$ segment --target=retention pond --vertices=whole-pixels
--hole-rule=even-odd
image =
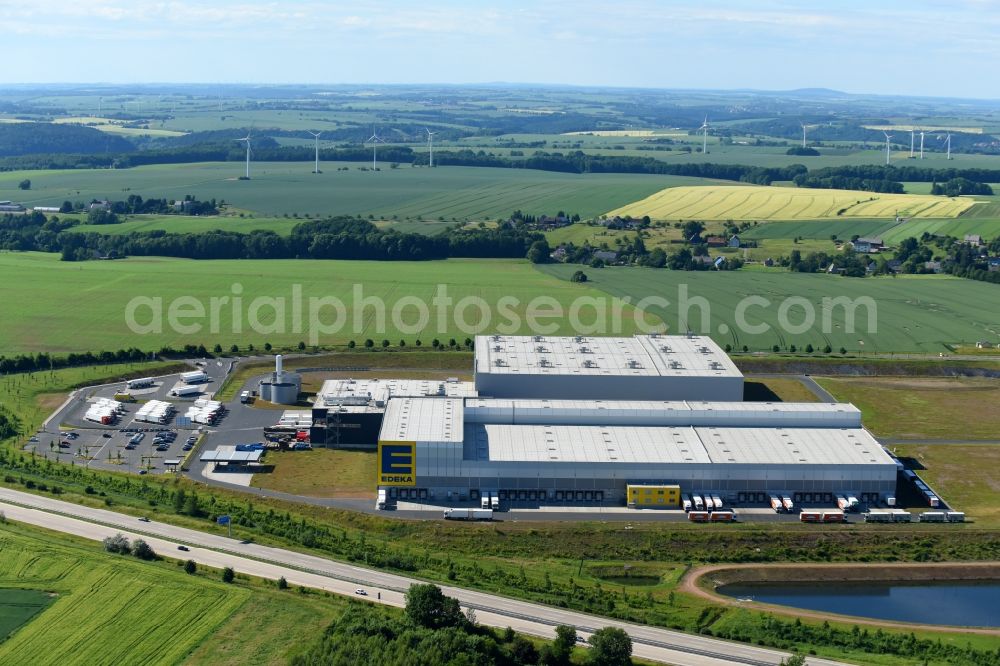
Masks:
[[[854,582],[735,582],[717,587],[716,592],[738,599],[793,607],[808,610],[892,621],[941,625],[989,627],[1000,627],[1000,581],[885,582],[858,581]]]

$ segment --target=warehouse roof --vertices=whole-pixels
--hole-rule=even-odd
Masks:
[[[516,423],[565,423],[571,420],[577,424],[690,425],[796,425],[814,427],[857,427],[861,425],[861,412],[851,403],[807,403],[663,401],[566,400],[504,399],[470,398],[465,401],[465,418],[467,422]]]
[[[461,442],[463,438],[463,412],[461,399],[447,398],[430,399],[410,398],[397,398],[389,401],[379,436],[380,441],[412,441]]]
[[[591,337],[505,336],[476,336],[476,373],[494,374],[665,377],[743,377],[741,373],[729,357],[711,338],[703,336],[669,336],[657,335],[626,337]]]
[[[863,429],[690,428],[618,426],[614,427],[582,426],[528,426],[470,424],[465,427],[464,459],[499,462],[536,462],[680,464],[727,464],[797,465],[801,464],[838,465],[895,464],[872,436]]]
[[[363,405],[371,403],[382,406],[392,397],[461,397],[477,395],[474,384],[453,379],[444,380],[378,379],[332,379],[325,381],[317,397],[316,407],[330,407],[340,405]]]

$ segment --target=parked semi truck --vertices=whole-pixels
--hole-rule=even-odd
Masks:
[[[493,519],[493,513],[492,509],[464,509],[459,508],[455,509],[444,509],[442,518],[450,520],[479,521],[488,521]]]
[[[154,385],[154,380],[151,376],[146,378],[133,379],[127,381],[127,388],[130,389],[146,388]]]
[[[780,513],[783,509],[782,501],[775,495],[771,495],[769,498],[771,507],[776,513]]]

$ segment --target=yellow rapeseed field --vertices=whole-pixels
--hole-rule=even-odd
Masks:
[[[974,204],[972,199],[910,194],[884,194],[860,191],[764,186],[722,186],[710,185],[674,187],[662,190],[646,198],[611,211],[607,215],[640,217],[648,215],[651,219],[662,220],[699,219],[704,220],[788,220],[838,218],[892,218],[897,215],[902,217],[941,218],[955,217]]]

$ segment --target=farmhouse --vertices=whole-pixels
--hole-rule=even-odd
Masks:
[[[980,247],[983,243],[981,235],[975,234],[968,234],[964,236],[963,243],[969,245],[973,247]]]
[[[851,242],[856,252],[863,253],[871,253],[880,251],[885,247],[881,238],[859,238]]]
[[[618,253],[614,251],[602,250],[598,250],[593,253],[593,257],[602,261],[606,263],[612,263],[616,261],[618,257]]]
[[[728,242],[728,247],[733,248],[741,248],[741,238],[737,235],[733,235]]]
[[[25,208],[20,204],[7,200],[3,200],[5,201],[0,201],[0,212],[24,212]]]
[[[711,247],[722,247],[726,245],[726,241],[723,237],[717,236],[708,236],[705,240],[705,244]]]

